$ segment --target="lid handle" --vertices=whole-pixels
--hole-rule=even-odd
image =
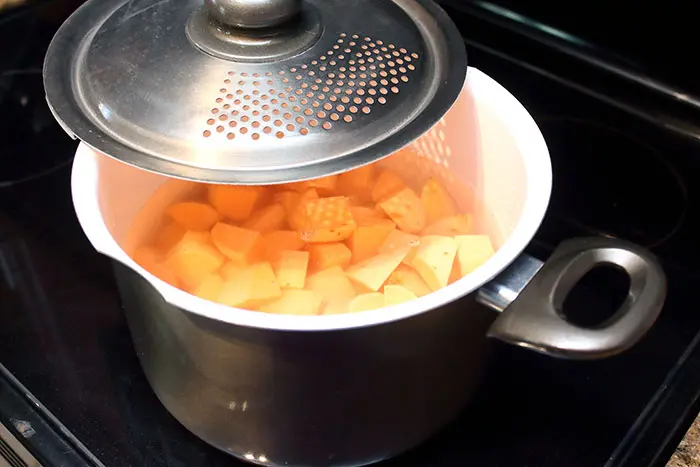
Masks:
[[[294,18],[300,11],[301,0],[205,0],[205,6],[211,18],[230,27],[249,29],[270,28],[278,26]]]

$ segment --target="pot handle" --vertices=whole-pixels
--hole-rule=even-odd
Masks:
[[[597,237],[573,239],[563,242],[545,263],[523,254],[497,277],[478,291],[477,300],[490,307],[503,312],[490,327],[487,335],[509,343],[524,347],[552,356],[579,360],[603,358],[620,353],[635,344],[650,328],[660,313],[666,296],[666,277],[659,263],[649,251],[623,240]],[[611,265],[619,267],[629,275],[630,285],[626,299],[614,315],[605,322],[594,328],[586,328],[573,324],[566,320],[561,311],[567,295],[586,273],[599,265]]]

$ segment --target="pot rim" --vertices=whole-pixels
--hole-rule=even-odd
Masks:
[[[524,106],[506,89],[480,70],[469,67],[463,91],[469,86],[478,102],[480,96],[489,96],[489,106],[497,109],[521,153],[525,166],[527,195],[520,218],[513,232],[489,260],[470,274],[435,292],[404,303],[379,309],[346,314],[307,316],[272,314],[235,308],[202,299],[170,285],[157,278],[138,265],[121,249],[103,222],[94,222],[94,212],[99,212],[99,200],[96,195],[98,177],[95,159],[104,156],[84,143],[79,144],[74,161],[71,181],[73,202],[79,222],[96,250],[136,271],[156,289],[167,302],[181,309],[219,322],[255,328],[282,331],[331,331],[373,326],[413,317],[468,295],[492,279],[513,262],[529,243],[540,226],[548,207],[552,184],[552,171],[548,148],[539,127]]]

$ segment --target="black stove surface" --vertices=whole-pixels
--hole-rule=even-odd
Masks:
[[[700,174],[700,139],[694,137],[695,115],[640,93],[625,93],[628,88],[592,67],[579,74],[581,65],[523,37],[453,8],[448,10],[465,34],[470,63],[501,82],[534,114],[550,147],[554,174],[554,188],[550,210],[528,252],[544,259],[562,239],[585,235],[606,235],[628,239],[651,248],[661,259],[669,280],[668,300],[656,325],[638,345],[621,356],[602,361],[574,362],[554,359],[496,342],[488,374],[475,400],[452,424],[423,445],[399,457],[379,464],[385,467],[548,466],[663,465],[697,411],[700,388],[700,320],[697,292],[700,287],[700,229],[691,221],[700,215],[700,185],[692,183]],[[122,312],[108,260],[95,253],[81,232],[72,209],[69,186],[70,161],[76,146],[53,120],[46,105],[39,72],[48,40],[75,2],[56,0],[0,15],[0,43],[17,45],[15,49],[0,48],[0,341],[0,360],[4,374],[0,381],[0,421],[15,430],[33,453],[47,465],[174,466],[188,467],[246,465],[200,442],[166,412],[147,384],[136,357]],[[593,282],[580,289],[576,302],[583,312],[609,308],[610,283]],[[63,460],[73,450],[72,461]]]

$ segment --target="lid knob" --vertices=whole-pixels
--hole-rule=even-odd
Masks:
[[[221,23],[232,27],[254,29],[275,27],[290,20],[299,13],[301,1],[297,0],[205,0],[205,4],[210,16]]]

